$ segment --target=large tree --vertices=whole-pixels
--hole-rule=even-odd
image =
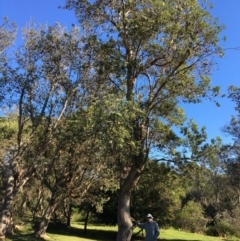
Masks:
[[[118,203],[118,230],[117,241],[131,240],[130,202],[130,194],[134,185],[138,180],[151,153],[158,151],[162,153],[174,147],[174,135],[171,127],[181,125],[184,120],[183,110],[178,105],[183,102],[198,102],[205,96],[215,95],[218,89],[211,86],[209,76],[213,61],[212,56],[223,54],[218,46],[218,35],[222,28],[210,15],[205,5],[196,0],[125,0],[97,0],[93,1],[83,0],[66,0],[65,8],[74,10],[79,21],[80,27],[93,48],[98,54],[94,68],[96,85],[100,86],[114,86],[117,93],[123,94],[122,103],[127,102],[126,106],[136,106],[130,112],[132,116],[128,130],[131,136],[132,141],[138,145],[138,151],[132,152],[127,144],[125,152],[116,159],[119,167],[120,189]]]

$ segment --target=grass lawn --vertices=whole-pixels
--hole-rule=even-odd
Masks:
[[[17,231],[13,236],[7,238],[6,241],[46,241],[44,240],[53,241],[112,241],[116,240],[117,227],[102,226],[90,225],[88,227],[87,234],[84,234],[83,229],[83,224],[74,223],[70,228],[61,227],[51,228],[47,231],[47,236],[43,238],[36,238],[31,235],[32,231],[30,228],[25,227],[21,230]],[[221,238],[213,237],[197,234],[190,233],[173,229],[161,229],[161,234],[159,240],[164,241],[239,241],[240,239],[228,238]],[[142,234],[137,235],[139,236],[133,238],[133,241],[139,241],[144,240]],[[133,232],[136,233],[139,229]]]

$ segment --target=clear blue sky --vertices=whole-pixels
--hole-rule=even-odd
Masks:
[[[34,19],[36,23],[46,23],[50,25],[56,22],[60,22],[64,26],[66,26],[70,30],[72,22],[77,25],[77,21],[74,15],[73,11],[58,9],[58,6],[63,5],[65,1],[63,0],[0,0],[0,17],[8,16],[11,21],[15,21],[20,29],[32,18]],[[227,142],[231,139],[221,132],[221,128],[230,121],[231,115],[235,114],[234,108],[234,104],[226,98],[222,99],[218,99],[221,107],[217,108],[213,102],[205,101],[201,104],[195,105],[187,105],[186,109],[186,113],[189,118],[193,118],[200,127],[206,126],[209,138],[213,138],[219,136]],[[226,27],[222,34],[228,38],[224,45],[225,48],[233,48],[240,47],[240,0],[212,0],[214,8],[211,12],[213,16],[218,18],[220,23],[223,23]],[[221,91],[226,94],[229,85],[234,85],[239,86],[240,80],[240,51],[232,50],[226,50],[224,58],[216,60],[218,67],[212,74],[212,85],[221,85]]]

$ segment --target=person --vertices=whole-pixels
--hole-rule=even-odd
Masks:
[[[160,231],[157,222],[153,221],[153,216],[150,214],[149,214],[146,216],[147,222],[141,223],[137,222],[134,218],[131,218],[131,221],[136,225],[141,228],[145,230],[146,235],[145,236],[145,241],[156,241],[158,236],[160,235]]]

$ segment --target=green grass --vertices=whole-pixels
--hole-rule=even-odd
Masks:
[[[49,229],[45,238],[36,238],[32,236],[32,230],[28,227],[24,227],[13,235],[5,240],[7,241],[46,241],[44,240],[53,241],[112,241],[116,240],[117,227],[90,225],[89,224],[87,232],[85,235],[83,229],[83,225],[75,223],[69,228],[63,227],[55,227]],[[159,240],[164,241],[239,241],[240,239],[223,238],[213,237],[181,231],[173,229],[161,229],[161,234]],[[138,241],[145,240],[141,232],[137,237],[134,237],[133,241]],[[139,231],[137,228],[134,232],[135,233]]]

